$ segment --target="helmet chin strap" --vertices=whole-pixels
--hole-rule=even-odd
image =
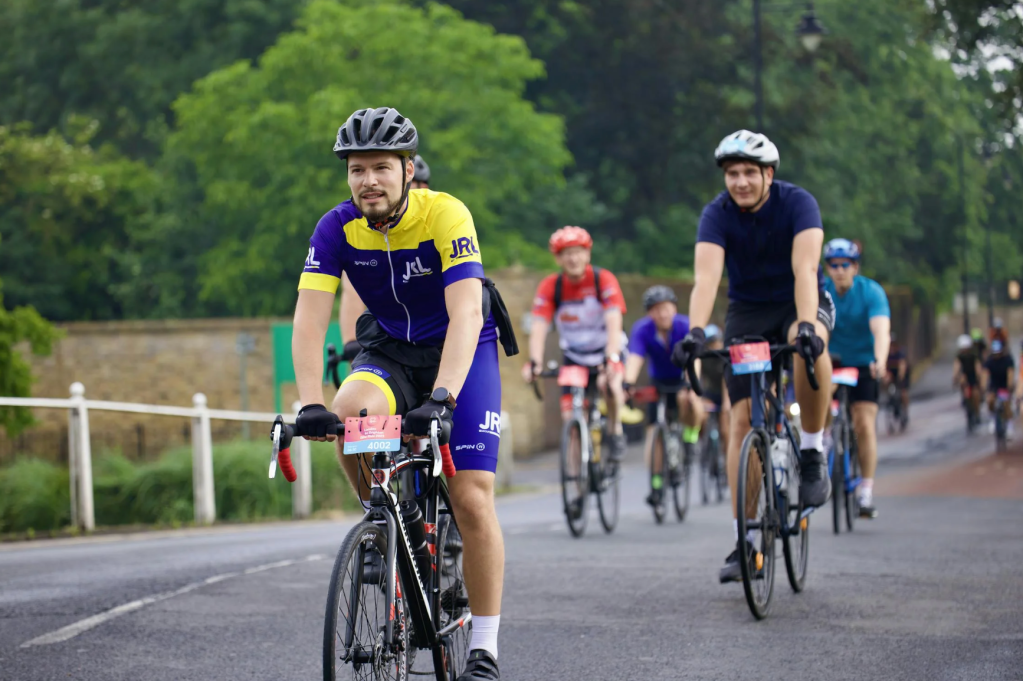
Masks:
[[[374,221],[367,219],[368,226],[377,231],[383,232],[397,225],[403,216],[406,208],[406,203],[411,186],[411,179],[408,178],[407,171],[407,160],[402,166],[402,180],[404,188],[402,195],[393,213],[379,221]]]

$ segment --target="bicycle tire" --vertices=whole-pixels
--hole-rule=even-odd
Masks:
[[[440,607],[436,609],[434,617],[438,631],[462,615],[469,607],[462,566],[461,536],[453,512],[443,512],[438,519],[437,546],[440,553],[437,568]],[[468,624],[458,628],[439,646],[435,647],[433,653],[435,670],[445,669],[448,681],[454,681],[463,669],[468,656],[472,625],[471,619]],[[441,681],[442,677],[438,672],[437,679]]]
[[[832,483],[833,529],[834,534],[841,534],[841,516],[844,503],[845,480],[844,475],[844,426],[840,423],[834,427],[832,441],[833,460],[831,469]]]
[[[678,464],[679,471],[677,474],[669,469],[669,476],[672,488],[673,504],[677,520],[681,523],[685,521],[690,502],[690,484],[691,462],[695,457],[689,455],[687,448],[693,446],[681,442],[677,442],[681,449],[681,460]]]
[[[809,526],[810,516],[800,519],[802,509],[797,507],[789,511],[789,529],[798,525],[799,530],[797,535],[790,532],[783,533],[783,551],[787,576],[793,592],[800,593],[804,590],[808,564],[809,538]]]
[[[562,435],[560,458],[560,470],[564,511],[570,532],[574,537],[579,538],[585,533],[588,517],[588,506],[590,486],[588,465],[583,460],[583,450],[587,447],[586,430],[585,425],[578,417],[572,417],[565,424]],[[572,441],[579,442],[578,470],[576,475],[570,475],[572,463]],[[572,440],[575,433],[576,439]]]
[[[323,675],[325,681],[337,681],[341,678],[406,681],[408,674],[409,627],[406,622],[404,606],[399,603],[395,609],[400,620],[395,625],[396,639],[387,648],[393,649],[384,654],[385,644],[382,640],[390,606],[388,595],[379,583],[365,583],[363,565],[367,549],[377,553],[384,565],[387,549],[386,529],[378,525],[364,521],[355,526],[347,535],[339,550],[333,566],[325,613],[323,651]],[[346,661],[340,669],[352,669],[352,676],[337,673],[339,661]],[[344,605],[344,634],[338,631],[339,620]],[[339,642],[344,652],[343,656],[338,653]],[[371,596],[374,604],[371,609],[368,604]]]
[[[776,515],[774,483],[767,436],[762,430],[752,430],[744,438],[740,454],[736,506],[738,510],[738,552],[744,591],[749,608],[754,617],[759,620],[766,618],[769,612],[773,590],[775,563],[775,535],[778,523]],[[745,540],[748,530],[749,501],[753,494],[757,494],[757,508],[763,508],[756,519],[760,524],[759,546],[755,546],[756,551],[751,555]],[[759,465],[760,470],[751,469],[751,464]]]
[[[850,470],[849,481],[845,489],[845,512],[847,531],[852,532],[854,528],[855,519],[859,517],[859,504],[855,489],[851,489],[851,482],[860,477],[860,468],[857,449],[851,447],[849,457],[849,466]]]
[[[593,469],[593,479],[597,481],[597,498],[600,521],[605,533],[610,534],[616,528],[620,512],[620,476],[615,468],[607,462],[600,462],[595,464],[591,462]]]
[[[716,480],[713,471],[712,463],[713,461],[712,457],[716,456],[714,449],[715,444],[712,438],[706,437],[701,451],[700,462],[700,483],[701,499],[702,505],[709,505],[711,495],[712,487],[716,486]]]
[[[657,492],[654,482],[656,476],[660,475],[660,502],[651,505],[652,510],[656,524],[663,524],[666,514],[666,505],[664,497],[665,482],[667,467],[668,446],[667,439],[668,435],[667,428],[662,424],[656,424],[649,460],[649,477],[651,497]],[[656,469],[656,450],[660,446],[661,460],[660,472]]]

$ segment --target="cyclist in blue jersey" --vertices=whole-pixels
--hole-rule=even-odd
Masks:
[[[810,193],[795,185],[774,179],[780,160],[776,146],[763,134],[742,130],[725,137],[715,151],[716,162],[723,171],[726,189],[704,208],[699,222],[695,255],[695,285],[690,298],[689,313],[692,328],[684,340],[676,344],[671,360],[683,368],[696,361],[706,342],[705,327],[710,320],[722,274],[727,266],[729,286],[729,301],[724,336],[727,342],[754,334],[774,343],[795,343],[800,356],[814,362],[820,390],[811,390],[803,360],[794,362],[795,390],[801,417],[801,466],[800,497],[807,506],[821,506],[830,498],[831,488],[823,446],[823,433],[831,395],[831,363],[825,349],[834,324],[834,306],[824,289],[819,268],[823,238],[822,218],[816,201]],[[727,386],[732,405],[727,470],[735,514],[736,487],[741,444],[750,427],[750,379],[728,372]],[[737,545],[720,572],[721,583],[741,580]],[[751,541],[737,536],[735,541]]]
[[[628,390],[637,380],[645,360],[649,359],[649,374],[659,395],[669,395],[669,404],[675,403],[682,426],[687,459],[692,459],[692,450],[698,439],[705,414],[702,402],[689,388],[681,369],[673,365],[670,358],[672,349],[689,331],[689,321],[686,316],[678,313],[677,296],[671,288],[656,284],[643,294],[643,303],[647,314],[632,325],[625,368],[625,383]],[[652,506],[660,506],[663,500],[663,481],[657,476],[652,482],[653,488],[646,501]],[[653,424],[656,420],[657,403],[653,402],[647,430],[646,447],[647,455],[653,457]],[[654,470],[663,470],[662,462],[654,461]]]
[[[879,396],[879,382],[886,376],[891,336],[890,306],[884,289],[875,281],[859,275],[860,249],[854,242],[840,238],[829,241],[824,248],[824,260],[830,273],[824,284],[835,304],[836,320],[829,351],[841,366],[858,368],[858,384],[849,391],[852,419],[863,478],[856,492],[862,517],[874,518],[878,515],[873,502],[872,489],[877,463],[877,443],[876,424]]]
[[[297,417],[298,427],[313,440],[336,441],[336,418],[356,417],[363,408],[374,414],[402,414],[405,431],[423,437],[435,416],[451,429],[450,446],[458,474],[447,481],[464,546],[463,565],[473,622],[468,663],[458,681],[498,680],[497,643],[504,565],[503,541],[494,506],[494,482],[500,433],[501,389],[497,349],[498,328],[506,354],[517,352],[509,318],[494,284],[485,278],[472,216],[461,202],[448,194],[411,188],[419,134],[411,121],[390,107],[355,111],[338,131],[334,152],[346,165],[351,197],[325,214],[315,228],[300,281],[292,343],[297,385],[303,406]],[[348,280],[341,304],[353,292],[348,315],[358,314],[355,333],[360,349],[328,412],[322,394],[323,346],[337,289],[344,274]],[[350,481],[364,499],[369,497],[369,468],[364,457],[342,455],[342,442],[337,440],[338,457]]]

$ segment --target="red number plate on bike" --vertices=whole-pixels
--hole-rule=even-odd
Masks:
[[[765,342],[732,345],[729,349],[733,375],[738,375],[767,372],[772,367],[769,343]]]
[[[563,366],[560,368],[557,381],[559,386],[585,388],[588,384],[590,371],[588,367],[571,365],[573,366]]]
[[[391,416],[381,415],[379,416],[354,417],[346,418],[343,451],[345,455],[354,454],[384,452],[396,452],[400,449],[401,429],[401,416],[397,415]]]
[[[858,383],[858,376],[859,372],[856,367],[842,367],[842,368],[833,369],[832,380],[834,384],[843,385],[851,387],[855,387]]]

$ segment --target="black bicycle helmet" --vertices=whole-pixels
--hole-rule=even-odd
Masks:
[[[418,182],[429,183],[430,179],[430,169],[426,162],[421,158],[423,157],[417,155],[414,160],[414,165],[415,169],[414,173],[413,180]]]
[[[643,295],[643,303],[645,310],[649,311],[655,305],[662,302],[671,302],[677,304],[678,300],[676,295],[670,287],[662,285],[656,285],[647,289]]]
[[[343,161],[352,153],[379,151],[393,152],[407,158],[414,156],[418,147],[418,133],[412,122],[403,116],[395,109],[387,107],[372,109],[362,109],[354,112],[338,130],[333,152]]]

